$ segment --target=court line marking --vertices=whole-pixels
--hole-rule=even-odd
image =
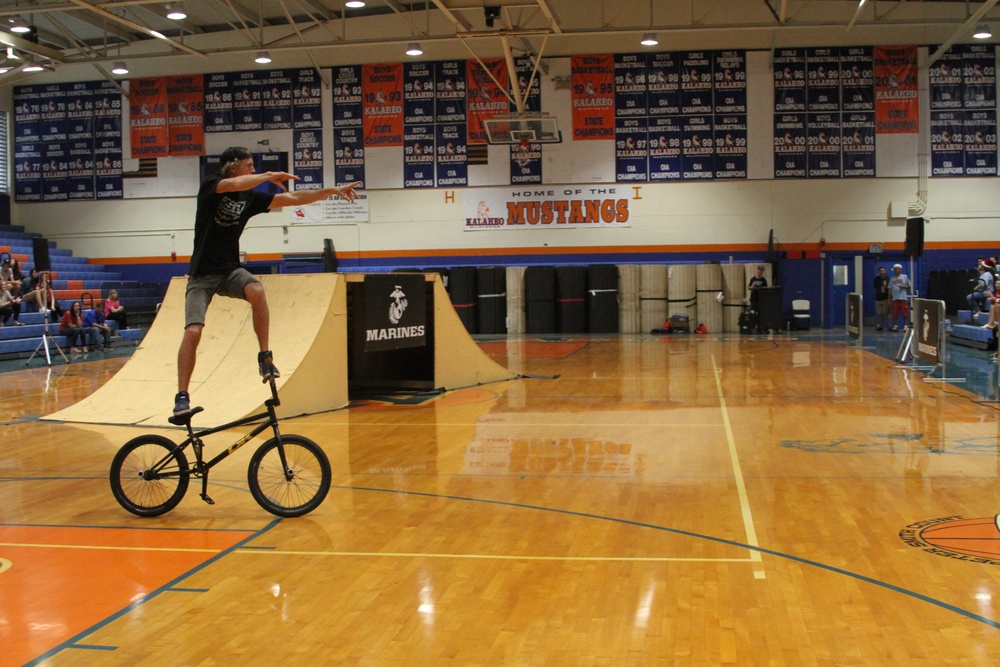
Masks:
[[[0,547],[19,548],[73,549],[82,550],[138,551],[147,552],[180,552],[203,553],[219,553],[221,549],[189,548],[151,547],[135,546],[137,547],[113,546],[89,545],[50,544],[46,543],[10,543],[0,542]]]
[[[742,563],[751,562],[753,558],[694,558],[672,557],[597,557],[506,555],[428,553],[382,552],[340,552],[318,551],[278,550],[263,551],[252,548],[241,548],[233,552],[239,554],[262,553],[270,555],[293,555],[316,556],[355,557],[425,558],[448,559],[516,560],[531,561],[613,562],[723,562]]]
[[[747,542],[753,547],[759,547],[759,543],[756,533],[744,478],[741,467],[722,386],[721,371],[718,367],[713,353],[711,359],[722,416],[734,478],[736,485]],[[751,560],[755,562],[754,571],[754,577],[758,579],[767,578],[763,568],[756,565],[763,562],[759,551],[751,550]]]

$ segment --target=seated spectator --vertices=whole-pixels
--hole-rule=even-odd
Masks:
[[[53,290],[49,285],[49,276],[48,272],[43,272],[39,274],[38,290],[39,294],[44,293],[44,302],[39,301],[39,310],[43,313],[49,313],[52,322],[59,322],[64,313],[56,298]],[[39,295],[39,299],[43,298]]]
[[[105,303],[104,310],[106,320],[112,320],[117,322],[120,329],[124,330],[129,328],[127,321],[127,314],[125,309],[120,303],[116,289],[112,289]]]
[[[65,335],[71,347],[71,354],[78,354],[82,351],[80,347],[85,347],[86,341],[81,306],[80,301],[74,301],[70,311],[65,312],[61,319],[59,329],[60,334]],[[79,341],[79,348],[77,345],[77,341]]]
[[[14,297],[20,296],[20,283],[23,277],[16,259],[12,257],[4,259],[0,268],[0,280],[9,285],[9,290]]]
[[[991,260],[984,260],[978,264],[979,276],[971,293],[967,296],[967,300],[972,310],[985,312],[989,310],[988,298],[994,294],[994,277],[991,271]]]
[[[41,298],[39,293],[38,286],[39,280],[37,270],[31,269],[28,276],[21,280],[20,289],[20,295],[23,303],[40,303]]]
[[[13,315],[14,324],[19,325],[24,325],[18,319],[20,314],[21,306],[21,299],[12,295],[9,282],[5,280],[0,282],[0,326],[5,326]]]
[[[106,324],[104,316],[101,308],[93,308],[86,310],[83,314],[83,326],[88,332],[90,341],[91,349],[97,349],[102,346],[105,351],[111,348],[111,334],[110,327]],[[103,338],[103,347],[98,341]]]

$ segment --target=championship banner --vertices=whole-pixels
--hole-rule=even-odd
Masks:
[[[965,176],[994,176],[998,175],[997,164],[997,114],[996,110],[965,111],[965,120],[963,133],[965,142]]]
[[[344,66],[332,68],[333,84],[333,128],[352,127],[363,127],[363,117],[361,71],[361,66]]]
[[[959,47],[953,47],[941,55],[936,63],[929,68],[930,109],[959,109],[963,106],[962,79],[963,57]],[[936,50],[931,46],[932,51]]]
[[[403,157],[404,183],[404,188],[431,188],[435,186],[435,127],[432,123],[421,125],[404,125],[404,153]]]
[[[318,190],[324,188],[323,165],[322,130],[294,130],[293,135],[293,173],[301,179],[295,182],[294,189],[299,190]]]
[[[943,349],[943,327],[945,319],[945,302],[941,301],[916,298],[913,302],[913,319],[916,336],[915,354],[923,362],[935,365],[942,364],[944,360]]]
[[[403,80],[401,63],[362,65],[362,100],[364,127],[365,148],[396,146],[403,146]]]
[[[875,146],[875,118],[874,113],[843,113],[841,117],[842,133],[842,141],[843,177],[876,177]]]
[[[917,46],[902,46],[900,47],[876,47],[874,53],[875,88],[876,92],[876,133],[881,134],[906,133],[918,133],[919,109],[917,91]]]
[[[647,89],[646,79],[648,66],[646,54],[614,54],[615,112],[616,117],[644,117],[648,115]]]
[[[682,175],[682,160],[683,126],[681,119],[673,116],[650,117],[648,126],[649,158],[649,181],[658,181],[680,180]]]
[[[166,77],[166,89],[169,144],[169,154],[175,156],[204,154],[204,125],[203,102],[204,92],[202,75],[178,76]]]
[[[528,112],[541,112],[541,68],[536,72],[532,60],[525,57],[516,57],[515,62],[515,69],[520,90],[520,94],[523,96],[531,83],[524,105],[524,110]],[[511,111],[516,110],[516,104],[511,104]],[[534,80],[531,79],[534,72]]]
[[[130,125],[131,155],[133,159],[141,158],[164,157],[168,156],[166,80],[162,78],[131,79],[129,100],[130,112]]]
[[[714,110],[716,114],[747,114],[747,88],[746,53],[743,49],[714,52]]]
[[[995,46],[988,44],[964,46],[962,59],[963,79],[963,106],[967,109],[995,109],[997,104],[996,85],[996,59]]]
[[[262,113],[262,123],[265,130],[292,129],[292,77],[290,71],[278,70],[273,70],[264,74],[261,87]]]
[[[511,185],[522,184],[539,184],[543,182],[542,173],[542,143],[523,142],[510,146],[510,181]]]
[[[807,149],[806,114],[782,114],[774,116],[774,178],[807,178]]]
[[[322,129],[321,79],[317,70],[312,68],[294,70],[292,87],[293,93],[293,127],[297,129]]]
[[[406,62],[404,66],[403,74],[404,78],[404,125],[420,125],[434,122],[435,89],[434,82],[434,72],[431,63],[423,62]],[[404,147],[406,141],[404,136]]]
[[[67,139],[67,104],[66,91],[62,84],[51,84],[43,86],[39,94],[41,105],[40,123],[41,141],[46,142],[63,141]]]
[[[712,115],[682,118],[682,179],[688,180],[714,179],[715,158]]]
[[[773,61],[774,77],[774,109],[776,113],[801,112],[806,111],[806,55],[804,49],[777,49],[774,53]]]
[[[678,53],[659,52],[648,54],[648,69],[646,78],[648,111],[650,116],[675,115],[680,113],[681,100],[680,95],[680,62]]]
[[[232,75],[232,82],[234,98],[234,130],[239,131],[251,131],[263,129],[263,103],[261,91],[264,74],[255,72],[240,72]]]
[[[123,199],[123,157],[120,140],[116,142],[109,140],[99,140],[95,148],[95,187],[97,200],[112,199]]]
[[[363,131],[361,127],[347,127],[334,130],[334,155],[335,183],[343,185],[357,181],[361,181],[361,188],[365,188],[365,153]]]
[[[614,140],[615,131],[614,116],[614,65],[613,56],[609,54],[601,55],[574,55],[571,59],[571,92],[573,135],[573,140]]]
[[[935,177],[944,177],[963,176],[965,172],[965,143],[963,135],[965,120],[965,111],[953,110],[955,111],[932,111],[930,115],[930,127],[931,175]]]
[[[91,146],[95,132],[94,123],[94,92],[92,82],[78,82],[77,83],[63,84],[66,88],[67,100],[67,116],[66,121],[67,139],[71,141],[87,141]]]
[[[13,93],[14,115],[14,137],[15,143],[36,143],[41,141],[41,103],[38,89],[34,86],[16,86]]]
[[[848,337],[857,341],[862,337],[863,325],[863,309],[862,311],[863,299],[862,294],[856,293],[849,293],[846,297],[846,326]]]
[[[364,278],[364,332],[365,336],[364,351],[368,353],[426,346],[427,321],[425,277],[421,274],[366,274]]]
[[[846,112],[855,111],[874,111],[874,72],[873,51],[871,47],[851,47],[841,49],[841,89],[842,111]]]
[[[466,135],[466,124],[439,124],[435,126],[436,154],[436,183],[438,187],[468,186],[468,169]]]
[[[44,145],[44,153],[42,167],[42,202],[63,201],[69,200],[68,163],[67,146],[65,142],[55,142]]]
[[[436,88],[435,107],[435,123],[465,123],[467,119],[466,108],[466,61],[440,61],[435,64],[435,84]]]
[[[122,96],[113,82],[99,81],[92,84],[94,88],[95,143],[94,148],[95,178],[95,198],[99,200],[123,198],[122,109]]]
[[[711,52],[696,51],[681,54],[681,113],[690,115],[709,114],[714,112],[713,87],[713,78]]]
[[[743,115],[720,116],[716,115],[714,124],[715,168],[714,179],[746,179],[748,171],[748,149],[747,145],[748,135],[747,117]]]
[[[533,188],[476,188],[463,191],[465,231],[508,229],[600,228],[604,229],[630,227],[628,186],[612,186],[568,186]]]
[[[487,144],[487,135],[482,121],[510,112],[510,103],[506,92],[509,87],[509,75],[505,61],[501,59],[482,59],[482,66],[478,60],[467,60],[467,144]]]
[[[70,141],[68,149],[68,167],[67,171],[68,183],[68,196],[70,200],[93,200],[95,196],[95,182],[94,149],[92,140]]]
[[[204,126],[206,132],[229,132],[234,130],[233,92],[231,85],[230,74],[224,73],[204,74]]]
[[[15,147],[14,157],[15,169],[15,202],[41,202],[42,182],[42,145],[38,143],[18,143]]]
[[[840,178],[842,174],[841,151],[841,133],[840,114],[807,114],[807,132],[808,178]]]
[[[807,85],[807,110],[811,112],[836,112],[841,110],[840,87],[840,59],[839,50],[835,48],[807,48],[806,59]]]
[[[644,182],[648,180],[648,138],[647,118],[624,117],[616,119],[615,161],[616,165],[616,182]]]

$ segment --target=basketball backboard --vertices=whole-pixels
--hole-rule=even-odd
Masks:
[[[520,115],[498,116],[483,121],[489,144],[517,144],[523,141],[535,143],[561,143],[561,134],[555,117],[543,114],[522,114]]]

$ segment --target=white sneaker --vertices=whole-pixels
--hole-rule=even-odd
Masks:
[[[47,308],[40,308],[39,311],[40,314],[46,315],[50,312],[49,311]]]

